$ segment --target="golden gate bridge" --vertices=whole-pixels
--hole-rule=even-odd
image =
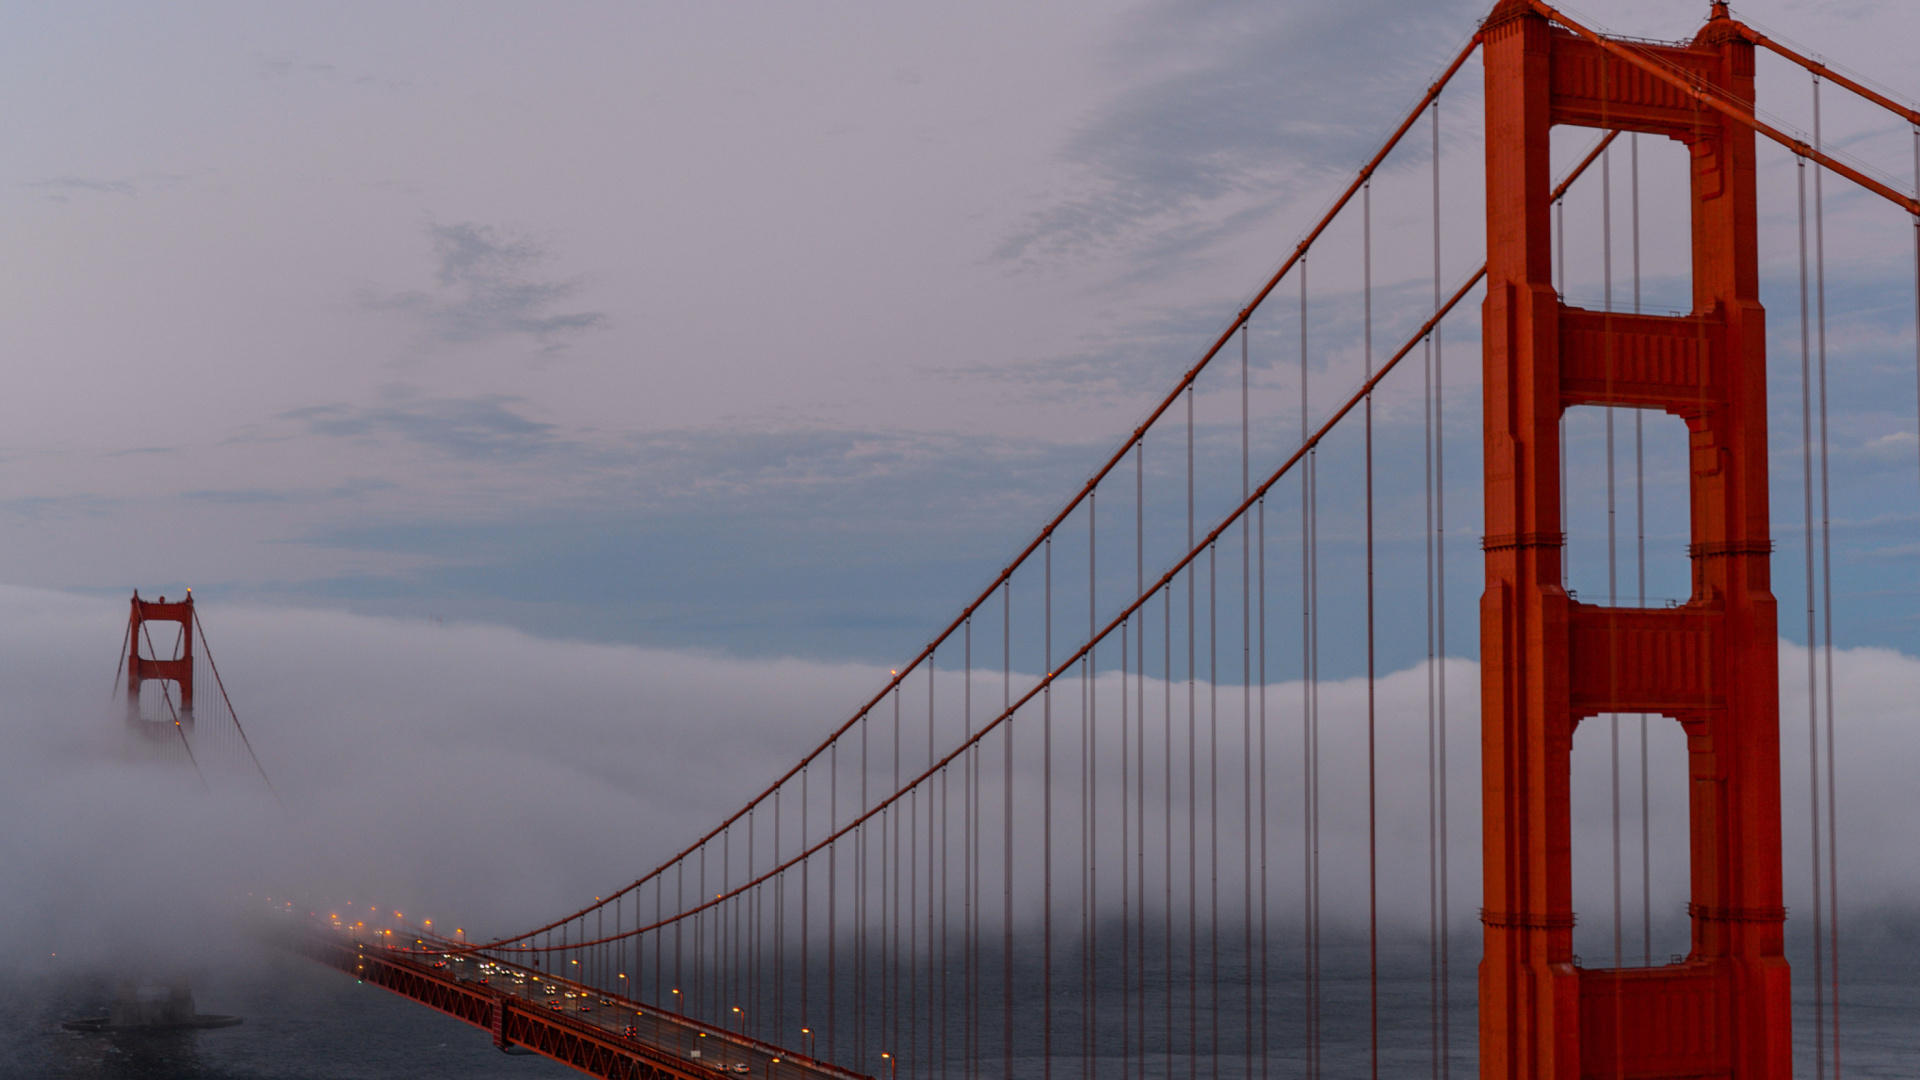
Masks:
[[[1830,83],[1913,127],[1920,186],[1920,111],[1736,19],[1722,2],[1691,41],[1657,42],[1606,34],[1539,0],[1501,0],[1321,218],[1132,432],[985,588],[822,743],[709,831],[639,878],[535,928],[483,940],[366,905],[300,915],[291,931],[308,955],[487,1030],[501,1048],[537,1051],[598,1076],[697,1079],[716,1071],[764,1077],[1254,1077],[1451,1073],[1457,1065],[1447,784],[1463,757],[1448,741],[1445,329],[1480,292],[1485,582],[1479,617],[1483,957],[1474,1019],[1481,1077],[1791,1077],[1795,1054],[1785,926],[1778,613],[1771,575],[1770,447],[1800,451],[1809,696],[1807,723],[1811,969],[1813,1074],[1841,1073],[1824,182],[1834,175],[1893,207],[1920,243],[1920,200],[1889,175],[1822,142],[1819,93]],[[1639,948],[1630,948],[1620,735],[1640,725],[1643,845],[1648,723],[1677,722],[1686,742],[1688,951],[1656,958],[1646,871]],[[1623,587],[1616,524],[1616,413],[1630,409],[1637,448],[1646,417],[1684,421],[1691,593],[1668,607],[1647,604],[1642,539],[1637,590]],[[1776,146],[1797,177],[1798,430],[1770,444],[1757,174]],[[1605,726],[1612,762],[1611,945],[1604,958],[1576,956],[1570,760],[1579,724]],[[1441,102],[1476,53],[1485,71],[1485,264],[1443,278]],[[1431,158],[1431,294],[1413,315],[1376,312],[1375,186],[1389,162]],[[1685,147],[1691,305],[1668,315],[1641,310],[1639,136]],[[1603,409],[1607,447],[1607,597],[1587,603],[1568,590],[1565,417],[1583,406]],[[1425,1002],[1383,993],[1381,903],[1425,889]],[[1601,185],[1603,296],[1594,308],[1568,303],[1566,195]],[[1812,79],[1813,132],[1800,134],[1756,109],[1756,58],[1766,53]],[[1254,328],[1296,370],[1294,428],[1254,430]],[[1382,704],[1379,642],[1388,632],[1425,638],[1424,705],[1410,711]],[[1318,315],[1308,270],[1359,263],[1358,342],[1329,344],[1348,316]],[[1614,153],[1630,152],[1632,302],[1615,299]],[[1419,452],[1391,454],[1377,431],[1385,393],[1418,380]],[[1365,933],[1366,994],[1348,999],[1329,990],[1329,948],[1345,925]],[[1596,142],[1560,177],[1551,171],[1554,127],[1592,128]],[[1425,576],[1383,584],[1382,544],[1410,541]],[[1226,400],[1238,441],[1222,456],[1195,412]],[[1358,360],[1357,386],[1336,396],[1310,376],[1337,355]],[[1384,835],[1425,835],[1423,867],[1383,863]],[[1383,772],[1389,749],[1421,742],[1424,777]],[[1331,743],[1352,734],[1363,745],[1358,776],[1332,771]],[[1363,851],[1334,850],[1346,805],[1358,805]],[[1391,1051],[1382,1032],[1423,1032],[1423,1053]],[[1382,500],[1385,482],[1418,475],[1420,496]],[[1364,676],[1340,685],[1320,673],[1354,657]],[[1337,575],[1362,603],[1325,606]],[[1357,226],[1358,252],[1333,246]]]

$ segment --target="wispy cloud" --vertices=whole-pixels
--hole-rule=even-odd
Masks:
[[[288,56],[263,57],[259,62],[257,70],[260,77],[268,79],[285,79],[300,73],[324,76],[333,76],[336,72],[336,66],[330,63],[301,61],[297,56]]]
[[[27,496],[0,500],[0,512],[12,517],[32,522],[79,517],[102,517],[120,509],[127,503],[125,499],[82,492],[59,496]]]
[[[1035,212],[999,247],[997,257],[1020,262],[1046,261],[1113,246],[1138,247],[1141,260],[1158,265],[1207,246],[1228,231],[1247,227],[1289,194],[1320,179],[1324,171],[1356,165],[1448,48],[1452,49],[1482,5],[1451,0],[1415,9],[1386,0],[1315,6],[1259,4],[1248,0],[1184,0],[1162,4],[1142,17],[1113,59],[1117,68],[1165,73],[1139,81],[1088,120],[1062,151],[1081,178],[1078,185]]]
[[[114,179],[98,179],[69,175],[65,175],[27,183],[28,188],[41,191],[49,201],[68,202],[75,194],[107,194],[129,196],[137,195],[137,189],[131,181]]]
[[[397,394],[402,399],[375,406],[328,404],[291,410],[281,417],[304,424],[312,435],[340,438],[393,436],[465,460],[510,461],[526,460],[555,448],[561,442],[554,424],[528,418],[516,408],[524,399],[505,396],[413,399]]]
[[[542,277],[540,270],[551,257],[545,245],[531,239],[507,236],[490,227],[468,221],[447,225],[429,223],[425,228],[439,262],[435,276],[436,288],[369,295],[365,301],[371,307],[404,313],[420,320],[437,340],[452,345],[515,336],[530,337],[549,353],[565,347],[564,337],[604,325],[604,312],[556,310],[581,289],[582,279]]]
[[[311,504],[358,497],[370,493],[395,489],[396,485],[384,480],[357,478],[338,485],[316,488],[242,488],[197,490],[182,492],[180,498],[231,506]]]

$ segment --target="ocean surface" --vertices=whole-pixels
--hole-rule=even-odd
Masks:
[[[579,1075],[542,1057],[502,1055],[485,1032],[317,964],[263,945],[195,974],[193,987],[199,1012],[241,1015],[245,1022],[238,1027],[169,1035],[91,1035],[64,1031],[60,1021],[105,1013],[111,990],[110,972],[65,970],[53,961],[0,969],[0,1077],[39,1080],[279,1080],[387,1078],[414,1080],[479,1077],[543,1078]],[[1841,1051],[1844,1076],[1880,1078],[1920,1076],[1920,935],[1893,924],[1843,946]],[[1431,1077],[1430,987],[1422,951],[1400,947],[1382,957],[1382,1075]],[[1366,1077],[1368,1016],[1364,949],[1349,945],[1328,950],[1325,980],[1323,1076]],[[1216,1033],[1207,1020],[1195,1020],[1202,1044],[1219,1047],[1218,1056],[1152,1055],[1146,1064],[1103,1051],[1092,1063],[1095,1076],[1134,1076],[1230,1080],[1247,1078],[1246,1031],[1234,1007],[1225,1007]],[[1455,965],[1452,1076],[1474,1076],[1473,1003],[1474,957],[1458,957]],[[1270,1029],[1269,1078],[1302,1076],[1296,1024],[1277,1018]],[[1796,978],[1797,1075],[1813,1077],[1811,981]],[[1271,991],[1276,1018],[1298,1015],[1298,979],[1278,964]],[[1081,1080],[1087,1064],[1075,1037],[1056,1037],[1056,1078]],[[1037,1056],[1020,1046],[1014,1071],[1021,1076],[1041,1074]],[[1244,1000],[1244,984],[1228,979],[1218,987],[1223,1003]],[[1190,1026],[1183,1009],[1172,1018],[1176,1030]],[[1151,1028],[1164,1022],[1157,1007],[1147,1021]],[[964,1080],[964,1071],[954,1066],[948,1080]],[[999,1076],[998,1058],[982,1075]]]

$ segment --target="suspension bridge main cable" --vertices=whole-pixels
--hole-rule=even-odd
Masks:
[[[1229,344],[1251,314],[1267,298],[1358,193],[1433,100],[1481,44],[1478,31],[1467,40],[1409,112],[1290,253],[1176,383],[1172,390],[1145,416],[1119,448],[1089,478],[1023,549],[998,573],[986,589],[846,721],[759,794],[690,845],[614,895],[631,892],[692,855],[744,817],[750,808],[770,798],[774,790],[797,777],[808,764],[823,754],[858,723],[931,654],[932,650],[961,629],[967,618],[980,609],[1042,545],[1145,436],[1148,430],[1187,392],[1203,370]],[[509,937],[455,947],[459,951],[474,952],[516,945],[583,916],[612,896],[549,923]]]
[[[249,758],[268,790],[284,813],[291,814],[257,756],[232,704],[211,652],[203,626],[195,610],[192,616],[195,631],[199,632],[203,653],[206,657],[223,704],[236,731],[240,736]]]
[[[1339,424],[1363,405],[1366,398],[1486,276],[1484,264],[1469,275],[1434,314],[1304,440],[1278,467],[1156,580],[1150,587],[1102,626],[1101,630],[1016,699],[1010,692],[1010,667],[1003,667],[1006,700],[1002,711],[951,751],[886,798],[870,806],[843,826],[835,822],[830,834],[803,847],[797,854],[732,889],[733,896],[797,867],[803,868],[813,856],[829,851],[840,839],[938,774],[939,770],[1004,724],[1022,708],[1051,689],[1054,679],[1073,666],[1149,602],[1194,568],[1195,561],[1280,481],[1310,456]],[[623,932],[623,937],[653,931],[703,913],[730,898],[726,893],[692,906],[682,905],[683,910],[647,926]],[[499,942],[468,948],[528,952],[552,951],[551,945],[514,950],[502,949]],[[1560,184],[1561,191],[1579,177],[1585,162]],[[1010,599],[1006,600],[1006,617],[1010,629]],[[592,945],[600,942],[581,942],[577,945]],[[1009,812],[1007,820],[1010,831],[1012,818]],[[1011,853],[1011,835],[1006,849]]]
[[[1157,580],[1149,592],[1128,603],[1123,610],[1109,619],[1094,637],[1077,648],[978,731],[884,799],[862,810],[859,814],[786,861],[725,892],[706,898],[658,924],[664,925],[693,918],[714,909],[738,895],[825,852],[883,810],[910,795],[991,732],[1010,721],[1018,711],[1046,693],[1061,674],[1069,670],[1155,596],[1179,578],[1279,481],[1294,469],[1340,423],[1363,404],[1364,399],[1430,333],[1433,326],[1453,310],[1485,277],[1485,267],[1478,268],[1452,293],[1441,310],[1429,318],[1379,369],[1315,430],[1307,445],[1294,450],[1273,472]],[[622,937],[658,929],[658,925],[627,930]],[[557,951],[557,947],[543,946],[511,951]],[[593,940],[572,943],[575,948],[601,943]]]

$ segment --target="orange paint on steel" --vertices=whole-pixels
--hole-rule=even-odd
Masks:
[[[1920,215],[1920,198],[1906,195],[1758,119],[1744,104],[1753,98],[1731,96],[1708,85],[1687,78],[1657,61],[1662,53],[1677,51],[1666,47],[1621,42],[1602,36],[1540,0],[1528,0],[1522,5],[1560,25],[1599,48],[1680,91],[1698,103],[1755,132],[1889,200],[1911,214]],[[1750,47],[1760,35],[1725,16],[1724,6],[1718,6],[1719,16],[1709,23]],[[1878,102],[1907,115],[1912,112],[1872,95]],[[1847,80],[1849,89],[1870,93]],[[1818,68],[1824,76],[1835,77],[1823,67]],[[1504,0],[1496,13],[1510,6]]]
[[[1753,47],[1721,7],[1690,46],[1624,46],[1579,28],[1540,2],[1504,0],[1483,26],[1487,114],[1488,275],[1484,317],[1486,584],[1481,610],[1485,956],[1480,973],[1480,1075],[1487,1080],[1575,1080],[1582,1077],[1720,1076],[1752,1080],[1790,1080],[1789,969],[1783,957],[1776,614],[1770,587],[1763,312],[1758,301],[1754,122],[1714,103],[1753,98]],[[1622,971],[1577,967],[1573,953],[1570,756],[1579,720],[1611,712],[1654,712],[1680,722],[1688,736],[1692,949],[1681,963]],[[1548,136],[1555,123],[1643,131],[1674,137],[1690,146],[1694,312],[1673,318],[1585,311],[1564,306],[1553,285]],[[1690,435],[1692,597],[1675,610],[1612,609],[1575,602],[1563,587],[1559,426],[1565,408],[1585,404],[1660,408],[1685,420]]]
[[[181,693],[177,723],[191,727],[194,714],[193,641],[194,610],[190,589],[185,600],[174,602],[142,600],[136,591],[132,598],[128,628],[127,667],[127,720],[130,725],[139,723],[139,697],[142,683],[153,680],[170,681],[178,684]],[[140,650],[143,642],[152,650],[157,643],[145,625],[150,622],[178,623],[182,654],[174,658],[141,657]]]

